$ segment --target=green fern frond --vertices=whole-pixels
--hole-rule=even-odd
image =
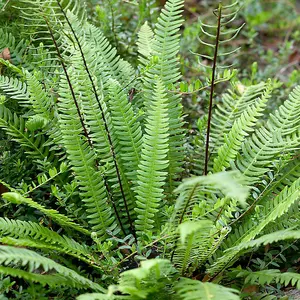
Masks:
[[[223,145],[225,141],[225,137],[230,131],[232,127],[235,120],[239,118],[244,111],[250,106],[254,104],[257,98],[261,97],[264,92],[266,87],[266,83],[259,83],[261,84],[254,85],[247,87],[243,86],[243,90],[238,93],[238,91],[232,91],[230,90],[222,96],[222,101],[217,107],[212,117],[211,136],[211,147],[216,151]]]
[[[300,86],[297,86],[290,94],[288,99],[276,110],[274,114],[271,114],[268,123],[269,127],[275,129],[280,129],[283,135],[286,135],[296,131],[300,126]]]
[[[105,70],[101,67],[102,63],[95,61],[93,54],[89,49],[90,48],[86,42],[77,35],[75,26],[76,22],[71,21],[74,16],[70,14],[65,14],[65,18],[79,49],[77,63],[73,66],[78,73],[78,79],[86,78],[86,87],[90,86],[90,88],[86,89],[84,93],[80,104],[84,105],[84,100],[87,96],[90,100],[94,99],[96,106],[93,114],[95,114],[98,110],[104,126],[104,136],[108,142],[109,155],[112,158],[114,174],[110,174],[113,178],[113,180],[117,179],[116,184],[112,186],[113,193],[112,196],[112,200],[115,213],[124,234],[126,234],[123,224],[123,218],[121,218],[117,207],[119,204],[125,208],[125,213],[129,222],[132,234],[133,232],[133,225],[129,210],[130,201],[133,205],[134,201],[127,199],[130,192],[129,184],[125,178],[125,170],[122,169],[122,166],[119,161],[117,152],[115,148],[119,146],[115,142],[114,131],[111,125],[111,121],[109,113],[106,109],[106,103],[104,103],[102,95],[99,96],[97,85],[98,80],[102,81],[103,74],[105,74]],[[119,199],[115,201],[117,190],[121,191]],[[107,182],[104,183],[109,194],[111,193]],[[83,107],[83,111],[88,110],[88,106]],[[91,139],[90,145],[92,148],[93,139]],[[77,65],[82,66],[82,68],[78,68]],[[107,78],[103,78],[103,80],[107,80]],[[87,120],[88,125],[90,124]]]
[[[183,4],[183,0],[168,0],[161,12],[156,24],[154,31],[154,37],[152,45],[152,56],[157,58],[157,62],[152,66],[150,66],[142,77],[143,88],[144,92],[143,96],[146,108],[150,105],[149,101],[153,87],[153,78],[158,75],[165,87],[175,84],[180,77],[179,67],[177,55],[179,50],[179,36],[177,33],[182,23],[182,18],[181,16]],[[169,162],[168,171],[168,176],[165,187],[166,193],[170,197],[176,185],[177,180],[182,172],[183,156],[184,158],[183,147],[185,138],[183,129],[182,108],[180,96],[178,94],[170,93],[167,96],[167,103],[169,123],[169,149],[167,158]]]
[[[226,300],[238,300],[240,299],[238,291],[234,289],[221,286],[217,284],[206,282],[202,282],[186,278],[180,278],[179,282],[175,285],[175,289],[179,299],[186,300],[221,300],[219,299]]]
[[[4,94],[12,99],[18,100],[22,103],[24,103],[28,102],[29,98],[29,93],[27,92],[27,88],[26,84],[17,78],[0,75],[0,90],[5,93]]]
[[[222,172],[205,176],[193,177],[185,180],[174,192],[180,193],[176,202],[173,217],[179,216],[179,223],[181,223],[186,215],[190,214],[195,204],[200,205],[201,202],[208,202],[210,199],[210,195],[221,193],[226,197],[237,200],[243,205],[245,204],[249,189],[243,185],[244,181],[240,174],[234,171],[227,172]],[[221,205],[212,200],[206,209],[209,211],[216,209]]]
[[[294,286],[298,289],[300,289],[300,274],[296,273],[288,272],[280,273],[280,271],[275,269],[271,269],[269,270],[265,270],[253,272],[254,271],[242,271],[236,276],[241,277],[246,277],[245,279],[245,283],[249,283],[253,284],[258,283],[263,286],[267,284],[271,284],[272,282],[279,283],[285,286],[289,286],[290,285]]]
[[[240,251],[245,249],[257,247],[261,245],[264,245],[273,243],[279,241],[293,239],[300,239],[300,231],[298,230],[287,229],[285,230],[278,231],[268,234],[262,236],[257,239],[248,242],[242,243],[241,242],[238,246],[224,250],[227,252],[234,250],[236,250]]]
[[[25,125],[25,120],[21,117],[14,114],[7,108],[2,104],[0,104],[0,127],[2,127],[8,135],[12,137],[12,139],[21,145],[30,156],[38,160],[45,161],[50,161],[54,159],[54,153],[48,149],[50,148],[45,145],[46,141],[43,135],[35,135],[34,133],[30,133],[26,130]]]
[[[38,203],[34,201],[30,198],[26,198],[19,194],[14,192],[3,193],[2,198],[12,203],[18,204],[27,204],[27,205],[40,211],[46,215],[51,218],[58,224],[64,227],[65,226],[74,229],[87,235],[90,235],[90,232],[74,222],[66,216],[53,209],[48,209]]]
[[[142,144],[142,133],[140,124],[134,112],[133,108],[131,104],[128,100],[127,95],[123,92],[118,84],[110,82],[110,99],[109,101],[111,113],[112,123],[114,127],[116,137],[120,146],[120,155],[126,170],[126,174],[131,181],[135,182],[137,178],[136,170],[138,169],[138,165],[140,160]]]
[[[253,184],[259,181],[262,175],[266,173],[270,168],[270,164],[271,160],[284,151],[287,151],[293,149],[299,145],[299,139],[298,134],[300,122],[300,112],[299,108],[300,98],[300,93],[297,87],[292,94],[293,95],[280,106],[273,116],[271,116],[266,125],[260,128],[253,134],[251,138],[246,140],[242,145],[242,153],[238,157],[235,163],[235,167],[241,171],[247,179],[249,184]],[[292,137],[288,135],[292,133],[297,135]]]
[[[195,269],[199,266],[199,260],[201,259],[203,250],[201,246],[205,239],[207,239],[210,231],[213,225],[211,221],[207,220],[200,220],[196,221],[188,221],[181,223],[178,227],[180,234],[180,242],[173,252],[172,257],[172,261],[177,268],[180,272],[183,277],[187,273],[192,274]]]
[[[141,262],[141,267],[121,273],[119,283],[116,289],[124,294],[129,294],[131,297],[131,299],[146,299],[154,294],[159,299],[168,299],[172,292],[171,288],[178,275],[177,276],[177,271],[173,266],[169,260],[163,259],[152,259]]]
[[[136,185],[137,177],[137,171],[140,160],[142,145],[142,133],[141,126],[134,112],[132,105],[128,100],[127,96],[118,83],[110,81],[109,98],[109,104],[111,115],[111,120],[113,128],[112,133],[115,139],[116,145],[116,150],[119,169],[122,171],[122,177],[123,187],[126,197],[127,204],[131,215],[134,216],[135,196],[134,186]],[[116,181],[116,186],[118,185]]]
[[[150,60],[152,53],[152,46],[154,34],[152,30],[148,24],[148,22],[145,22],[145,23],[141,28],[138,34],[138,39],[137,43],[139,55],[139,60],[142,65],[146,66],[150,61]]]
[[[151,98],[151,104],[147,112],[147,116],[145,128],[145,134],[143,140],[141,155],[141,159],[139,163],[138,169],[136,193],[137,194],[136,209],[137,217],[135,225],[140,239],[143,234],[149,234],[153,233],[158,224],[156,224],[154,217],[158,213],[158,209],[162,206],[162,201],[164,197],[162,188],[165,182],[167,172],[165,171],[168,166],[167,154],[168,150],[168,132],[169,128],[167,108],[167,100],[164,85],[160,79],[156,79],[153,95]]]
[[[245,222],[237,229],[235,230],[234,234],[231,234],[231,247],[235,247],[242,243],[246,243],[252,240],[263,231],[264,228],[272,222],[276,221],[280,217],[285,214],[288,210],[295,202],[299,200],[300,194],[300,177],[289,187],[285,187],[280,194],[276,196],[273,200],[266,203],[262,210],[260,218],[257,219],[260,221],[254,221],[250,218]],[[226,266],[231,263],[237,258],[239,254],[239,250],[234,250],[227,253],[218,258],[214,264],[208,269],[208,274],[216,274]]]
[[[111,45],[108,40],[103,34],[100,29],[93,25],[88,23],[80,24],[74,22],[74,18],[69,12],[67,17],[69,17],[76,32],[80,32],[80,25],[83,31],[82,35],[93,53],[98,53],[98,55],[93,57],[95,64],[104,68],[101,75],[99,71],[97,78],[102,81],[103,85],[106,86],[107,80],[111,78],[116,80],[120,83],[122,87],[129,89],[129,85],[135,75],[135,71],[129,63],[120,58],[117,54],[117,50],[113,47]]]
[[[81,197],[87,207],[88,217],[93,230],[99,234],[99,238],[104,239],[106,235],[106,230],[116,226],[115,220],[112,214],[111,206],[107,204],[108,196],[103,176],[96,168],[96,155],[94,149],[91,148],[91,141],[87,139],[87,130],[84,126],[85,134],[83,135],[82,123],[86,122],[78,117],[78,110],[82,119],[82,113],[79,107],[80,103],[74,104],[74,97],[69,92],[69,85],[67,79],[62,79],[60,89],[61,100],[58,105],[59,111],[59,122],[62,135],[62,141],[66,149],[68,159],[78,181]],[[81,79],[75,71],[70,69],[70,79],[75,82]],[[75,84],[73,92],[75,97],[80,95],[80,86]]]
[[[52,99],[50,98],[48,93],[46,92],[42,86],[42,85],[38,80],[38,73],[30,74],[32,73],[26,72],[26,77],[28,89],[29,99],[28,99],[31,105],[34,112],[47,118],[51,119],[53,112],[52,113],[53,108],[52,108],[54,104]]]
[[[106,292],[103,288],[97,284],[81,276],[74,271],[61,265],[50,259],[42,256],[32,251],[26,249],[7,246],[0,246],[0,273],[23,278],[28,281],[39,282],[44,285],[48,284],[51,285],[60,285],[60,280],[56,280],[56,274],[61,281],[61,284],[82,288],[89,288],[101,292]],[[20,264],[28,269],[28,271],[9,267],[4,267],[7,266],[14,265],[16,266]],[[36,274],[33,272],[40,268],[43,269],[45,273],[50,273],[52,276],[48,275]],[[49,282],[45,281],[49,279]]]
[[[247,107],[241,115],[235,120],[229,133],[225,135],[225,139],[224,143],[218,150],[218,155],[214,161],[213,172],[219,172],[226,168],[230,167],[229,161],[236,159],[237,152],[238,153],[243,142],[245,137],[255,130],[255,126],[258,120],[266,106],[267,102],[270,98],[272,90],[271,84],[268,84],[264,92],[260,98],[252,105]]]
[[[90,257],[90,253],[86,246],[78,243],[72,239],[66,236],[63,236],[43,226],[33,222],[29,222],[18,220],[13,220],[5,218],[0,218],[0,224],[1,240],[2,240],[8,237],[16,239],[15,245],[17,241],[19,246],[30,246],[21,242],[31,242],[35,243],[35,247],[40,248],[54,247],[58,251],[72,255],[75,257],[79,258],[82,256],[86,258]]]
[[[261,191],[255,196],[256,200],[256,205],[260,205],[261,203],[265,203],[268,201],[272,201],[271,199],[276,195],[280,193],[286,186],[290,186],[292,183],[298,179],[300,170],[300,160],[296,158],[291,159],[293,160],[284,160],[284,163],[282,165],[274,175],[273,174],[267,183],[261,187]]]
[[[20,10],[20,14],[23,19],[27,21],[27,25],[33,33],[31,37],[33,41],[37,43],[42,42],[48,45],[49,49],[53,48],[52,39],[48,34],[47,36],[49,24],[58,35],[59,35],[59,30],[54,29],[62,28],[66,21],[63,13],[61,10],[62,7],[65,11],[71,10],[69,11],[78,16],[82,20],[86,19],[85,11],[82,7],[82,2],[75,0],[68,1],[60,0],[39,0],[35,1],[29,0],[20,0],[18,5],[14,6]],[[43,32],[43,35],[37,34]]]

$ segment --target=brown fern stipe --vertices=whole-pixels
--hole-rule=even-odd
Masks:
[[[216,38],[214,55],[212,73],[210,89],[209,106],[208,116],[207,129],[206,139],[205,150],[205,160],[204,171],[204,175],[207,175],[208,171],[209,153],[210,130],[211,124],[212,110],[213,98],[215,82],[215,77],[217,61],[219,43],[220,35],[221,23],[222,5],[220,2],[218,9],[218,18],[217,31]]]

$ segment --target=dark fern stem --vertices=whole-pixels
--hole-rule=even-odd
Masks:
[[[211,124],[214,93],[215,86],[218,80],[216,80],[217,70],[218,68],[223,69],[231,68],[233,64],[228,66],[221,66],[218,62],[218,56],[227,56],[236,52],[239,51],[240,47],[232,50],[228,52],[219,53],[219,44],[225,44],[233,40],[237,36],[244,26],[244,23],[236,29],[222,30],[225,26],[233,22],[236,18],[237,14],[241,7],[238,7],[238,0],[236,2],[230,5],[224,6],[220,1],[218,8],[214,10],[214,14],[217,18],[217,25],[208,25],[202,23],[201,30],[205,35],[209,37],[213,37],[213,35],[207,32],[204,27],[216,29],[215,39],[215,43],[213,44],[204,41],[199,38],[199,42],[214,49],[214,53],[213,57],[208,56],[199,54],[199,56],[202,56],[212,61],[212,71],[210,87],[209,104],[207,126],[207,130],[205,148],[205,153],[204,170],[203,174],[206,176],[208,172],[208,167],[211,154],[209,150],[210,148],[210,138]],[[224,13],[225,10],[230,10],[235,7],[238,8],[234,12]],[[225,36],[229,36],[229,38],[220,38]]]
[[[120,188],[127,216],[130,226],[131,233],[133,234],[136,240],[136,236],[129,210],[122,183],[119,168],[117,164],[116,156],[110,132],[108,126],[106,118],[99,98],[97,92],[96,87],[88,66],[81,44],[70,21],[67,16],[63,8],[58,0],[56,0],[58,5],[60,8],[62,13],[70,28],[78,46],[83,62],[85,69],[87,73],[92,86],[93,92],[99,107],[104,124],[110,146],[111,151],[117,175],[118,181]],[[115,206],[114,206],[117,217],[120,223],[121,219],[118,212]],[[121,222],[120,225],[124,234],[126,234],[125,230]]]
[[[44,17],[44,18],[52,40],[57,53],[58,58],[62,67],[67,80],[74,103],[76,107],[77,112],[82,126],[84,132],[84,136],[85,136],[90,147],[93,147],[92,144],[91,140],[84,122],[84,119],[80,111],[79,105],[76,96],[68,73],[67,68],[65,64],[58,45],[56,39],[55,39],[53,31],[46,17]]]
[[[62,67],[68,83],[74,103],[84,132],[84,134],[90,147],[93,148],[92,142],[90,138],[86,127],[84,121],[84,119],[80,111],[80,110],[72,84],[65,64],[58,45],[51,27],[48,20],[44,17],[46,24],[52,40],[58,56],[60,63]],[[104,182],[108,195],[109,199],[112,204],[122,231],[126,236],[126,232],[121,221],[120,215],[119,215],[117,207],[112,198],[110,189],[105,179],[104,178]],[[99,166],[97,160],[96,163],[96,167],[98,168]]]
[[[205,148],[205,158],[204,171],[204,175],[207,175],[208,172],[209,154],[210,130],[211,126],[212,108],[213,104],[213,100],[215,83],[215,77],[217,62],[219,44],[221,25],[222,5],[222,3],[219,3],[218,12],[218,16],[217,14],[218,19],[217,30],[214,54],[212,72],[211,82],[210,87],[209,108],[208,114],[207,129]]]

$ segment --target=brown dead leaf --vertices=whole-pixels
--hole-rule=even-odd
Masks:
[[[11,56],[9,48],[4,48],[0,54],[0,58],[3,58],[5,60],[9,60],[9,61],[11,60]]]
[[[2,195],[4,193],[9,191],[5,186],[0,183],[0,195]]]
[[[298,49],[296,49],[290,54],[289,59],[289,63],[293,63],[298,64],[296,63],[300,64],[300,53]]]
[[[245,287],[242,292],[247,293],[255,293],[259,291],[259,286],[257,285],[250,285],[246,287]]]

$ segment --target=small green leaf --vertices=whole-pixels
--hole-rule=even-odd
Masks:
[[[51,169],[50,168],[49,173],[50,177],[55,177],[57,174],[58,173],[56,168],[55,167]]]
[[[200,88],[202,85],[201,81],[198,79],[197,79],[194,84],[194,86],[195,90],[201,89]]]

